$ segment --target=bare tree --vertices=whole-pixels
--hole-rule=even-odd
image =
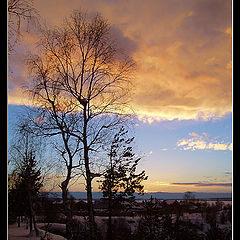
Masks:
[[[72,213],[70,203],[68,199],[68,189],[70,181],[76,176],[82,174],[75,171],[81,165],[81,161],[80,154],[82,150],[79,139],[75,138],[70,134],[74,131],[79,120],[78,116],[71,113],[72,109],[69,106],[68,102],[61,102],[61,111],[59,108],[59,96],[57,92],[51,88],[46,88],[45,90],[47,95],[49,96],[49,99],[42,99],[41,103],[41,107],[34,108],[29,111],[27,118],[31,125],[31,130],[34,135],[38,137],[43,136],[52,138],[51,146],[53,150],[57,155],[59,159],[63,165],[64,173],[62,177],[63,179],[59,187],[61,188],[63,201],[64,213],[66,217],[66,230],[68,239],[72,239]]]
[[[45,144],[44,148],[45,152],[50,152],[56,155],[63,166],[64,172],[57,172],[61,175],[61,180],[60,187],[62,191],[62,197],[63,201],[64,213],[66,216],[66,226],[67,234],[71,236],[72,215],[70,209],[70,204],[68,200],[68,185],[73,177],[80,174],[75,174],[76,170],[80,165],[79,153],[81,149],[78,139],[74,138],[69,134],[72,130],[74,124],[73,120],[77,121],[76,116],[74,119],[69,113],[66,117],[67,108],[60,113],[55,107],[52,109],[45,105],[45,108],[26,108],[26,112],[19,120],[19,129],[24,128],[30,134],[30,136],[36,140],[35,142],[31,141],[31,147],[40,153],[43,152],[43,148],[40,148],[40,140]],[[47,171],[50,165],[51,170],[50,174],[55,175],[56,170],[60,170],[58,165],[56,167],[56,160],[51,158],[43,164]],[[10,149],[10,158],[14,163],[18,164],[18,148],[13,145]],[[49,171],[45,175],[45,184],[48,178]],[[53,141],[48,141],[50,135]],[[19,139],[15,137],[16,141]]]
[[[60,134],[68,138],[73,137],[78,141],[81,146],[82,151],[81,158],[84,164],[84,175],[86,182],[87,197],[89,218],[90,235],[90,239],[96,239],[96,229],[92,197],[92,181],[94,177],[100,175],[93,172],[93,159],[91,159],[92,154],[101,151],[103,145],[109,143],[109,138],[121,123],[121,126],[131,116],[126,114],[129,110],[128,102],[131,85],[131,78],[135,64],[131,59],[123,55],[117,47],[117,43],[112,37],[110,33],[110,25],[98,14],[91,17],[76,10],[65,22],[62,27],[51,29],[42,29],[42,36],[39,46],[40,50],[38,55],[31,55],[28,60],[28,65],[32,72],[34,79],[31,91],[37,104],[39,104],[45,112],[41,115],[43,120],[46,116],[46,112],[49,114],[52,128],[45,128],[46,121],[39,125],[40,129],[50,131],[49,134],[54,135]],[[70,124],[64,121],[69,117],[72,119]]]
[[[21,27],[24,21],[28,23],[33,20],[34,20],[37,15],[37,11],[34,7],[33,4],[33,0],[8,0],[8,51],[10,54],[13,50],[16,43],[18,42],[21,35]]]

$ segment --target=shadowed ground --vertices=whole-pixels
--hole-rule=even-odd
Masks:
[[[9,225],[8,226],[8,239],[11,240],[24,240],[29,239],[34,240],[38,240],[41,238],[35,236],[35,232],[34,232],[31,234],[32,236],[29,235],[29,229],[26,229],[26,224],[22,224],[21,227],[17,227],[17,223]]]

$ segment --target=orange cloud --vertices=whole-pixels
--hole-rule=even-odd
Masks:
[[[138,67],[134,81],[135,89],[133,95],[132,105],[140,119],[149,123],[154,121],[180,119],[201,119],[205,120],[215,117],[221,117],[232,111],[232,74],[231,37],[231,0],[204,0],[186,1],[172,0],[166,1],[160,0],[141,1],[137,0],[127,1],[114,1],[74,0],[70,3],[62,0],[54,0],[50,1],[42,0],[36,0],[36,6],[42,17],[52,24],[58,24],[62,21],[62,17],[67,16],[74,9],[86,10],[91,13],[100,12],[114,26],[113,35],[119,39],[121,47],[127,51],[137,63]],[[26,34],[24,38],[24,45],[31,47],[36,39]],[[16,97],[9,93],[9,102],[16,102],[23,97],[15,90]],[[11,81],[13,87],[19,88],[18,79],[15,74],[15,81]],[[19,69],[20,80],[24,76]],[[15,67],[21,65],[17,62]]]

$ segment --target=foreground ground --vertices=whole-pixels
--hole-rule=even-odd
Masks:
[[[156,234],[165,235],[163,234],[177,235],[179,240],[179,234],[186,234],[186,231],[195,236],[209,239],[212,236],[217,239],[231,239],[232,215],[232,210],[231,203],[226,203],[219,201],[210,204],[206,201],[202,202],[197,201],[187,202],[183,201],[179,202],[175,200],[170,202],[154,199],[138,203],[137,202],[130,204],[127,202],[123,202],[123,206],[116,208],[117,215],[112,216],[112,222],[116,236],[124,232],[136,237],[140,234],[148,233],[153,228],[159,229]],[[62,203],[55,200],[48,201],[41,205],[44,211],[40,212],[36,217],[37,225],[40,231],[39,237],[36,237],[35,232],[30,236],[24,218],[19,229],[16,223],[9,226],[8,239],[13,240],[31,239],[34,240],[40,239],[40,236],[53,240],[65,240],[62,236],[66,236],[65,216],[62,213]],[[86,203],[82,201],[74,201],[71,202],[73,217],[74,234],[84,237],[87,233],[86,228],[87,224],[86,219]],[[105,240],[108,227],[108,220],[106,202],[102,200],[96,202],[95,210],[99,215],[94,217],[101,237]],[[45,212],[45,216],[40,214]],[[48,230],[47,234],[44,230]]]
[[[17,223],[9,225],[8,226],[8,239],[11,240],[30,240],[28,239],[35,240],[39,240],[40,238],[41,237],[31,236],[29,234],[29,229],[26,229],[26,228],[25,224],[23,224],[19,227],[18,228]]]
[[[30,236],[29,231],[29,229],[26,229],[26,225],[25,224],[21,224],[20,228],[19,226],[18,228],[17,223],[9,225],[8,226],[8,240],[38,240],[42,239],[39,237],[42,236],[44,235],[45,231],[41,230],[40,231],[40,236],[36,238],[36,235],[34,231],[33,232]],[[66,239],[60,236],[48,233],[48,236],[52,238],[50,239],[57,240],[62,240]],[[39,228],[42,224],[38,224]]]

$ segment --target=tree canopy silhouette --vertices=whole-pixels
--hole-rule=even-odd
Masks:
[[[134,137],[130,138],[127,137],[128,130],[127,132],[122,126],[117,134],[116,133],[113,139],[108,153],[109,159],[109,163],[104,174],[104,178],[101,182],[100,188],[103,193],[103,196],[108,199],[108,215],[109,219],[108,226],[108,240],[113,239],[112,226],[112,211],[116,202],[125,199],[131,199],[131,200],[135,198],[133,194],[136,192],[143,195],[144,189],[144,185],[141,183],[148,178],[147,177],[144,170],[139,173],[136,172],[137,165],[141,159],[134,153],[131,145],[134,141]]]

